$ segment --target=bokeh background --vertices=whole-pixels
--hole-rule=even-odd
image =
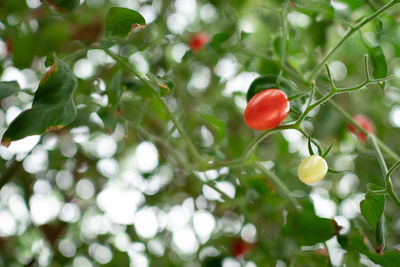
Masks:
[[[268,74],[279,75],[280,35],[281,19],[276,10],[280,10],[283,1],[227,0],[109,0],[84,0],[74,13],[60,13],[38,0],[0,0],[0,81],[16,80],[24,92],[1,100],[0,133],[22,111],[30,107],[41,77],[47,70],[44,66],[45,58],[53,51],[70,65],[80,83],[73,97],[78,108],[78,118],[66,128],[40,136],[30,136],[0,149],[0,266],[71,266],[75,267],[106,266],[247,266],[323,266],[329,262],[335,266],[354,263],[372,267],[372,261],[364,254],[343,246],[337,235],[325,241],[305,246],[298,241],[301,235],[319,235],[318,229],[309,233],[300,233],[294,228],[282,233],[290,207],[287,199],[272,182],[253,167],[223,167],[200,171],[193,156],[160,103],[134,75],[123,69],[95,44],[105,39],[104,18],[109,7],[118,6],[135,9],[145,17],[148,26],[111,47],[112,51],[126,58],[143,76],[149,72],[174,81],[175,90],[166,100],[169,108],[176,116],[201,154],[210,162],[237,159],[257,134],[242,122],[247,90],[254,78]],[[283,131],[272,135],[259,144],[256,154],[259,161],[287,184],[293,195],[314,207],[317,217],[333,219],[341,226],[340,237],[348,237],[362,229],[366,239],[374,243],[374,234],[360,214],[359,202],[364,198],[367,183],[383,184],[379,165],[370,146],[348,131],[345,119],[327,105],[323,105],[304,124],[324,149],[335,143],[327,159],[333,169],[350,171],[342,174],[329,174],[322,182],[312,186],[301,184],[296,174],[298,164],[308,155],[307,139],[295,130]],[[400,103],[400,46],[399,7],[395,7],[351,37],[328,61],[335,81],[341,87],[352,87],[363,80],[363,54],[368,52],[367,46],[381,47],[387,62],[388,75],[395,75],[384,91],[376,85],[357,93],[339,95],[334,99],[351,115],[362,113],[374,121],[377,136],[395,151],[399,151]],[[296,0],[290,2],[286,19],[289,27],[288,62],[296,72],[307,76],[322,57],[346,32],[346,23],[354,24],[389,1],[352,1]],[[400,241],[400,212],[389,199],[386,207],[387,247],[397,248]],[[212,37],[223,32],[227,40],[206,44],[198,51],[191,50],[190,41],[198,32]],[[116,77],[120,77],[123,94],[118,106],[110,107],[108,90],[114,86]],[[169,147],[183,157],[193,171],[187,173],[172,156]],[[305,84],[283,73],[296,90],[310,90]],[[323,91],[328,89],[326,74],[322,70],[316,86]],[[303,109],[307,96],[292,104],[293,108]],[[387,161],[390,166],[395,161],[388,157]],[[292,112],[287,121],[297,117]],[[395,188],[399,178],[394,175]]]

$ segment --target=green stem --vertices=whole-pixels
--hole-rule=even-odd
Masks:
[[[281,53],[280,62],[281,66],[284,66],[286,61],[287,44],[288,34],[287,19],[286,19],[288,4],[289,4],[289,0],[286,0],[284,1],[282,9],[280,13],[281,21]]]
[[[174,125],[183,139],[187,145],[191,153],[198,163],[202,166],[204,165],[203,160],[201,156],[195,147],[193,143],[174,114],[169,108],[167,104],[164,99],[160,98],[159,99],[162,105],[170,117]],[[148,80],[142,77],[142,75],[138,72],[136,68],[118,55],[114,53],[108,49],[104,49],[105,52],[120,64],[130,71],[142,81],[145,85],[149,87],[154,94],[157,94],[154,90],[154,85]]]
[[[321,61],[313,70],[311,75],[309,79],[309,83],[310,82],[315,79],[315,78],[325,63],[347,39],[364,26],[386,11],[400,2],[400,0],[393,0],[369,16],[364,19],[354,27],[349,30],[339,41],[324,57]]]
[[[270,179],[271,179],[273,183],[277,185],[285,196],[287,197],[289,201],[292,205],[295,210],[298,211],[302,208],[300,204],[294,196],[293,196],[288,188],[285,183],[283,183],[281,179],[275,174],[271,171],[265,167],[259,162],[255,162],[254,165],[255,163],[256,168],[264,174]]]

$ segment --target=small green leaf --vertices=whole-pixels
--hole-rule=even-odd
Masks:
[[[8,147],[12,141],[18,140],[31,135],[43,134],[48,131],[57,130],[72,122],[76,116],[76,109],[72,97],[72,95],[77,85],[77,80],[68,65],[54,55],[54,63],[46,74],[42,78],[38,88],[34,96],[32,107],[22,112],[9,126],[2,137],[1,144]]]
[[[2,81],[4,82],[0,82],[0,99],[2,99],[12,95],[18,93],[21,89],[16,81]]]
[[[118,71],[113,77],[111,80],[110,84],[106,89],[106,93],[108,97],[109,103],[113,106],[115,106],[117,104],[121,94],[121,84],[122,72],[120,71]]]
[[[377,224],[384,211],[385,199],[386,198],[382,195],[368,195],[368,193],[367,193],[364,200],[361,201],[360,206],[361,212],[363,216],[373,229],[376,230]],[[373,184],[369,184],[368,189],[368,191],[376,190],[380,190],[385,189],[381,187]]]
[[[344,170],[340,171],[329,168],[328,167],[328,172],[331,173],[336,174],[340,174],[348,172],[352,172],[349,170]]]
[[[54,7],[55,7],[56,10],[63,12],[71,12],[73,11],[79,6],[80,0],[41,0],[42,2],[44,1],[48,3],[50,5]]]
[[[221,47],[222,44],[231,38],[232,34],[232,32],[221,32],[223,33],[219,33],[215,35],[214,35],[210,43],[210,46],[214,49],[218,51],[222,50]]]
[[[325,158],[329,153],[331,149],[332,148],[334,143],[333,142],[323,154],[322,157]]]
[[[145,20],[141,14],[133,10],[127,8],[117,7],[112,7],[108,12],[105,19],[106,29],[106,33],[107,37],[114,38],[124,38],[137,27],[141,28],[145,26],[146,24]]]

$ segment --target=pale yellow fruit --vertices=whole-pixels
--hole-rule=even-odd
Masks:
[[[323,179],[326,175],[328,170],[328,166],[327,163],[323,157],[316,155],[311,155],[303,160],[299,166],[298,169],[298,176],[301,181],[306,184],[313,184],[318,182]]]

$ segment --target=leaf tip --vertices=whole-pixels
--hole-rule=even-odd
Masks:
[[[7,148],[10,146],[11,142],[11,140],[7,138],[6,139],[2,139],[1,141],[1,145]]]
[[[383,249],[384,251],[384,246],[382,245],[378,245],[375,249],[376,253],[380,255],[381,256],[385,255],[384,254]]]
[[[40,81],[40,83],[44,83],[57,69],[57,61],[55,57],[55,55],[51,55],[52,58],[53,56],[53,61],[51,66],[48,72],[46,72],[43,76]]]

